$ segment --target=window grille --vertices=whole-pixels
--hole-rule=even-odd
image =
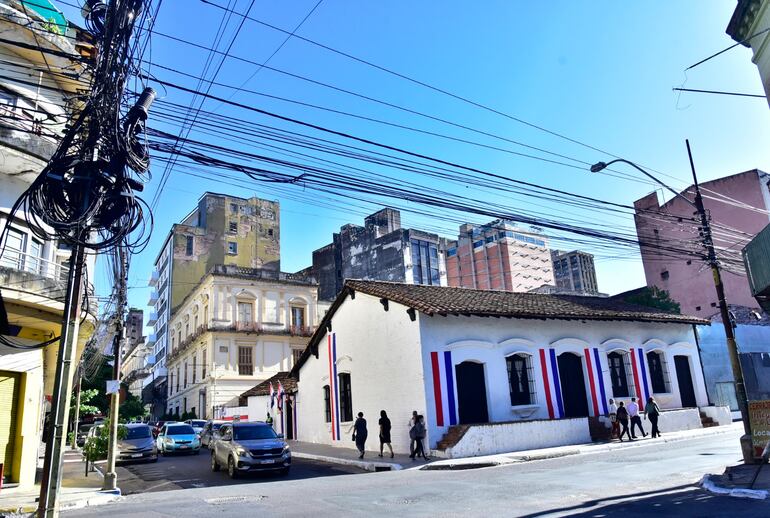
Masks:
[[[654,351],[649,351],[646,356],[652,384],[652,393],[666,393],[670,392],[670,385],[668,377],[668,372],[665,356],[662,352]]]
[[[325,415],[325,422],[331,422],[331,396],[330,389],[329,385],[325,385],[323,388],[324,401]]]
[[[238,365],[239,375],[253,375],[253,352],[252,347],[248,346],[240,346],[238,353]]]
[[[338,375],[339,381],[339,395],[340,399],[339,406],[341,421],[346,422],[353,421],[352,397],[350,373],[341,373]]]
[[[535,378],[533,374],[533,370],[531,356],[526,354],[514,354],[506,358],[509,382],[510,397],[512,406],[536,404]]]

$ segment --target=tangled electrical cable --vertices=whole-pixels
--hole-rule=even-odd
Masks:
[[[48,240],[55,238],[71,245],[102,251],[123,245],[132,250],[143,247],[148,242],[151,217],[147,204],[136,195],[150,177],[150,162],[144,134],[148,111],[156,95],[154,89],[146,88],[133,107],[126,112],[121,111],[121,101],[124,97],[126,80],[132,67],[129,53],[134,26],[145,0],[128,0],[119,4],[88,0],[83,8],[86,24],[100,46],[92,77],[92,87],[81,111],[59,143],[57,149],[44,169],[12,207],[11,214],[21,213],[37,237]]]

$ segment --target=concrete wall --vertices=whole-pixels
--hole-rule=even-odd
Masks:
[[[456,445],[447,449],[445,453],[447,458],[459,458],[552,447],[574,444],[591,443],[588,421],[585,417],[575,419],[547,420],[491,424],[487,425],[472,425]]]
[[[651,245],[641,247],[647,285],[661,288],[670,292],[671,298],[680,303],[682,313],[708,318],[717,311],[717,301],[711,272],[696,258],[672,258],[666,255],[662,256],[650,247],[667,240],[699,242],[696,224],[682,224],[676,220],[665,220],[658,217],[647,217],[639,213],[641,209],[657,210],[686,218],[692,218],[693,208],[681,198],[675,198],[660,206],[656,193],[652,193],[634,203],[637,210],[635,217],[637,233],[641,241]],[[765,174],[754,170],[706,182],[701,187],[747,205],[767,210],[770,206],[770,192],[766,184],[769,177]],[[724,225],[752,235],[756,234],[770,222],[769,215],[739,207],[734,202],[724,203],[715,199],[717,195],[706,193],[704,203],[714,223]],[[732,304],[758,308],[758,303],[751,295],[747,277],[722,270],[722,274],[727,300]],[[715,246],[729,248],[734,246],[734,238],[716,233],[714,237]],[[691,200],[693,195],[686,194]]]
[[[700,412],[712,419],[721,426],[730,424],[733,422],[731,409],[727,406],[709,406],[707,407],[700,407]]]
[[[700,418],[699,409],[694,409],[668,410],[662,412],[659,418],[658,427],[661,433],[702,428],[702,424]],[[645,429],[649,434],[651,425],[647,421],[643,421]]]
[[[550,418],[540,356],[541,348],[548,359],[548,350],[553,349],[556,356],[569,352],[580,356],[585,380],[585,395],[591,416],[596,414],[584,350],[589,349],[599,415],[604,414],[599,385],[599,376],[604,385],[606,398],[613,397],[607,354],[611,351],[627,351],[634,348],[637,359],[640,347],[645,354],[654,350],[664,353],[669,392],[653,394],[662,409],[681,408],[678,382],[674,368],[674,354],[688,357],[698,406],[706,406],[708,402],[692,329],[690,325],[622,322],[590,322],[547,320],[547,321],[454,316],[429,317],[422,315],[420,319],[423,351],[424,385],[428,408],[427,415],[432,447],[449,430],[452,405],[459,423],[458,388],[455,378],[450,391],[445,362],[449,362],[453,378],[457,364],[468,361],[484,364],[488,410],[490,422],[506,422]],[[530,354],[535,383],[535,401],[532,405],[511,406],[506,357],[515,353]],[[437,379],[442,393],[438,396],[444,423],[439,425],[431,352],[439,356]],[[558,406],[552,377],[549,381],[552,406]],[[638,372],[642,391],[637,397],[645,396],[641,367]],[[645,358],[647,385],[652,393],[649,369]],[[593,348],[598,349],[600,362],[597,370]],[[632,380],[628,372],[630,389],[635,392]],[[545,370],[551,369],[546,358]]]
[[[380,410],[386,410],[392,422],[392,446],[397,453],[409,452],[408,424],[412,411],[425,412],[424,374],[419,349],[419,321],[411,322],[404,307],[391,302],[387,312],[377,298],[357,292],[354,300],[346,299],[332,319],[332,331],[324,334],[318,348],[318,358],[311,355],[300,369],[297,399],[298,440],[349,448],[352,444],[348,431],[354,422],[342,422],[340,440],[332,440],[332,424],[325,421],[323,386],[330,385],[330,361],[328,341],[331,336],[336,342],[336,373],[349,373],[351,378],[352,406],[354,415],[361,411],[368,423],[369,437],[367,445],[371,450],[378,447],[378,422]]]

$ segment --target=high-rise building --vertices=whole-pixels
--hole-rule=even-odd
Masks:
[[[340,232],[333,235],[333,242],[313,252],[313,275],[319,284],[319,300],[333,300],[342,289],[345,279],[356,279],[404,282],[409,284],[446,285],[446,273],[443,254],[440,249],[440,239],[438,235],[417,230],[401,228],[400,211],[389,208],[385,208],[365,218],[364,227],[350,223],[340,228]]]
[[[699,232],[700,222],[694,219],[692,206],[680,197],[674,197],[661,206],[656,192],[635,201],[635,221],[647,285],[667,290],[671,298],[680,304],[682,313],[707,318],[719,311],[712,273],[699,257],[703,252]],[[759,305],[752,295],[741,257],[741,249],[768,224],[770,207],[770,175],[757,169],[701,183],[705,207],[710,216],[714,243],[718,256],[722,263],[722,281],[728,304],[758,309]],[[690,186],[681,193],[686,199],[694,200],[694,189]]]
[[[552,250],[551,256],[553,267],[553,274],[556,287],[564,291],[596,295],[599,291],[595,268],[593,255],[577,250],[567,252],[556,250]]]
[[[144,311],[136,308],[130,308],[127,315],[125,325],[126,343],[126,347],[130,348],[141,340],[143,336],[144,320]]]
[[[449,286],[520,292],[526,292],[546,284],[553,284],[553,275],[547,237],[533,230],[525,230],[508,221],[496,220],[484,225],[465,224],[461,226],[457,240],[446,242],[447,281]]]
[[[254,197],[248,199],[221,194],[207,192],[199,200],[197,206],[181,223],[173,225],[155,261],[155,268],[151,275],[150,284],[154,289],[147,304],[153,308],[147,325],[154,325],[155,332],[148,337],[148,347],[153,349],[155,362],[154,371],[145,381],[154,385],[152,390],[146,389],[145,399],[157,400],[159,394],[165,395],[166,369],[165,359],[168,340],[168,323],[176,310],[190,293],[195,290],[203,277],[216,266],[223,265],[276,272],[280,272],[280,207],[277,201],[264,200]],[[153,411],[157,415],[165,411],[165,404],[153,404]]]

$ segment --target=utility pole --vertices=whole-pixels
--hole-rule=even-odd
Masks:
[[[738,347],[726,300],[719,262],[715,251],[709,217],[704,205],[697,178],[691,151],[689,140],[685,140],[693,178],[695,193],[694,204],[700,217],[703,234],[703,244],[707,254],[707,259],[712,271],[722,321],[724,328],[730,361],[735,383],[736,398],[743,422],[745,435],[740,439],[745,463],[753,463],[753,455],[751,443],[751,426],[749,420],[747,398],[742,370],[740,363]]]
[[[71,449],[77,449],[77,437],[79,425],[79,410],[81,402],[82,369],[82,360],[75,373],[77,380],[75,388],[75,406],[73,414],[72,436]]]
[[[117,280],[119,288],[117,311],[116,333],[113,344],[113,379],[118,381],[117,391],[111,394],[110,402],[108,454],[106,470],[102,490],[116,490],[117,475],[115,469],[117,449],[119,418],[120,390],[119,386],[122,345],[124,337],[124,315],[127,302],[126,298],[127,276],[127,262],[125,248],[121,245],[117,251],[121,278]]]
[[[46,435],[46,444],[38,510],[39,518],[58,517],[58,500],[69,413],[71,388],[73,379],[73,368],[76,361],[82,297],[84,260],[85,252],[83,245],[75,245],[70,256],[68,277],[61,337],[59,343],[59,347],[49,423],[49,428]]]

